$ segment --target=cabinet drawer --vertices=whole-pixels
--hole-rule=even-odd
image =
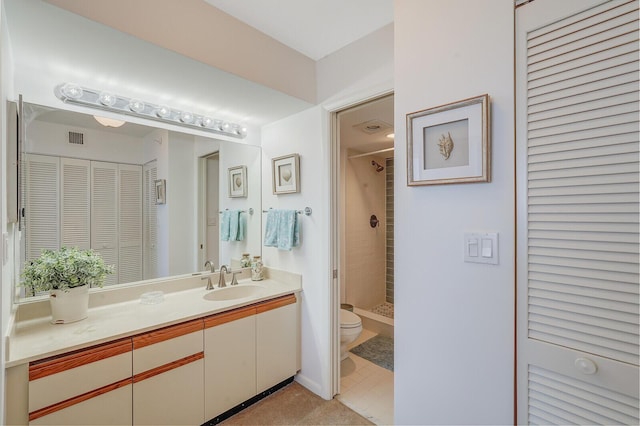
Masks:
[[[131,378],[132,350],[130,338],[115,342],[31,363],[29,367],[29,413],[113,384]]]
[[[172,326],[134,337],[133,342],[134,351],[133,358],[133,373],[134,375],[163,366],[188,357],[194,354],[203,352],[203,336],[202,331],[204,327],[202,320],[197,320]]]
[[[204,423],[204,399],[203,395],[204,381],[204,361],[201,357],[185,364],[153,376],[147,377],[140,381],[134,381],[133,390],[133,425],[200,425]]]
[[[68,406],[56,410],[52,410],[47,414],[40,416],[37,412],[28,423],[31,425],[131,425],[132,401],[131,397],[132,391],[132,386],[130,382],[129,384],[119,387],[78,402],[70,401]]]

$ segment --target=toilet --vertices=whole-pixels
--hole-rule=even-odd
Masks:
[[[362,332],[362,322],[360,317],[354,313],[344,309],[340,309],[340,344],[341,360],[348,358],[348,345],[356,340]]]

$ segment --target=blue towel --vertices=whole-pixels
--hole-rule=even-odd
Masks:
[[[223,213],[220,228],[220,237],[222,241],[243,241],[245,234],[245,219],[242,215],[240,210],[225,210]]]
[[[265,228],[264,245],[268,247],[276,247],[282,250],[290,250],[294,247],[299,245],[299,237],[300,229],[296,210],[280,210],[270,209],[267,214]]]
[[[222,241],[229,241],[230,235],[230,226],[229,226],[231,219],[231,214],[229,210],[225,210],[224,212],[223,210],[222,217],[220,227],[220,237]]]
[[[282,250],[290,250],[298,244],[295,240],[296,232],[296,228],[298,223],[297,218],[297,214],[295,210],[285,210],[280,212],[280,215],[278,227],[278,248]]]
[[[277,247],[277,239],[278,225],[279,211],[272,209],[268,209],[267,216],[265,226],[264,245],[268,247]]]

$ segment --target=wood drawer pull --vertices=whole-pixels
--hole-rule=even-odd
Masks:
[[[230,311],[224,312],[207,317],[204,320],[205,328],[209,328],[251,316],[256,314],[256,306],[249,306],[235,309]]]
[[[68,399],[47,407],[42,408],[33,412],[29,413],[29,422],[33,421],[39,418],[53,413],[106,393],[132,384],[132,378],[127,378],[109,385],[88,392]]]
[[[200,352],[181,359],[152,369],[141,373],[136,374],[133,378],[133,383],[137,383],[144,380],[148,379],[152,377],[180,367],[204,358],[204,352]]]
[[[29,368],[29,380],[31,381],[78,367],[94,362],[125,353],[130,352],[132,348],[131,338],[121,340],[84,349],[48,358],[30,363]]]
[[[163,328],[133,337],[133,349],[137,349],[157,343],[202,330],[204,329],[203,320],[199,319]]]
[[[256,306],[257,312],[258,314],[285,306],[296,303],[296,297],[293,293],[288,295],[282,296],[272,300],[266,301],[261,303]]]

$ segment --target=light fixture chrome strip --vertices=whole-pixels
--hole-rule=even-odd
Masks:
[[[59,99],[66,103],[81,105],[97,109],[164,122],[237,138],[244,138],[247,134],[246,127],[226,121],[175,109],[165,105],[158,105],[137,99],[124,97],[108,92],[87,88],[71,83],[63,83],[55,87],[54,92]]]

